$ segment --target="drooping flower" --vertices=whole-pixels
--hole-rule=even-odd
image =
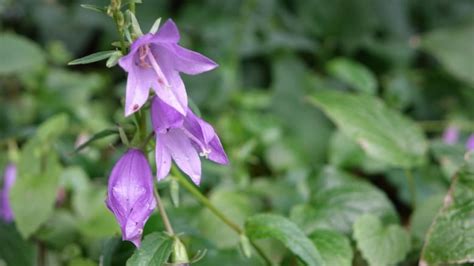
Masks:
[[[459,137],[459,129],[455,126],[449,126],[444,130],[443,135],[443,142],[449,145],[453,145],[454,144],[458,141]]]
[[[187,96],[184,84],[179,73],[181,72],[192,75],[199,74],[216,68],[217,64],[210,59],[200,54],[182,47],[178,45],[180,38],[179,32],[174,22],[170,18],[160,29],[156,34],[150,33],[144,35],[136,39],[131,46],[128,54],[120,59],[119,64],[128,74],[127,83],[125,105],[125,117],[140,109],[147,99],[149,94],[149,89],[153,88],[158,97],[183,115],[185,115],[187,110]]]
[[[157,205],[153,193],[153,177],[152,172],[146,157],[139,149],[130,149],[124,154],[114,166],[109,178],[108,187],[108,193],[106,201],[107,206],[114,214],[121,228],[123,240],[127,240],[132,242],[139,248],[144,225]]]
[[[10,205],[9,196],[10,191],[15,182],[16,178],[17,172],[16,166],[13,164],[8,164],[6,168],[5,167],[4,175],[3,186],[0,190],[0,218],[7,222],[11,222],[13,220],[14,216]]]
[[[195,184],[199,185],[201,177],[201,168],[200,155],[219,164],[227,164],[228,160],[219,138],[211,125],[198,117],[188,108],[185,117],[157,97],[152,98],[151,114],[153,127],[156,135],[156,154],[157,174],[158,180],[161,180],[169,174],[172,159],[176,163],[178,167],[192,179]]]
[[[474,151],[474,133],[470,135],[466,143],[466,149],[469,151]]]

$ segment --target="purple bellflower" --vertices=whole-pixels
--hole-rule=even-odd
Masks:
[[[466,149],[469,151],[474,151],[474,133],[470,135],[466,143]]]
[[[12,211],[11,208],[9,200],[9,194],[12,187],[13,186],[16,179],[17,171],[16,166],[12,164],[8,164],[6,168],[4,173],[3,188],[0,189],[0,218],[7,222],[11,222],[13,220],[14,216]]]
[[[114,166],[109,178],[108,189],[108,195],[106,201],[107,206],[114,214],[121,228],[123,240],[127,240],[132,242],[139,248],[144,225],[157,205],[153,193],[153,177],[152,172],[146,157],[139,149],[130,149],[124,154]]]
[[[152,100],[151,111],[152,123],[156,136],[156,153],[157,175],[158,180],[161,180],[169,174],[171,166],[171,160],[173,160],[181,170],[189,176],[196,185],[200,185],[201,173],[201,167],[200,156],[204,157],[220,164],[228,164],[228,158],[216,133],[211,125],[198,117],[188,108],[185,117],[159,98],[155,96]]]
[[[184,84],[179,73],[181,72],[192,75],[199,74],[216,68],[217,64],[210,59],[200,54],[182,47],[178,45],[180,38],[179,32],[174,22],[169,19],[160,29],[156,34],[150,33],[144,35],[136,39],[130,47],[130,52],[119,60],[119,64],[128,74],[126,90],[125,109],[125,116],[128,116],[141,108],[148,98],[150,88],[153,88],[157,96],[163,101],[183,115],[186,115],[187,109],[187,96]]]
[[[459,137],[459,129],[455,126],[449,126],[444,130],[442,140],[443,138],[443,142],[449,145],[453,145],[454,144],[458,141]]]

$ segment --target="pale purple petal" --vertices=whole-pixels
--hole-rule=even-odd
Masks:
[[[109,177],[107,200],[106,198],[107,207],[114,213],[122,231],[122,239],[131,241],[138,247],[140,244],[141,236],[143,232],[143,226],[156,206],[156,203],[153,194],[153,179],[151,170],[146,157],[139,149],[129,149],[119,160],[115,165]]]
[[[159,66],[171,88],[166,88],[158,83],[153,87],[156,93],[162,100],[182,114],[186,116],[186,112],[188,104],[187,93],[183,82],[180,76],[178,71],[174,67],[174,62],[175,58],[169,54],[168,50],[162,47],[164,45],[154,45],[152,48],[152,52],[157,61]]]
[[[180,38],[179,30],[178,29],[176,25],[172,19],[168,19],[159,29],[157,33],[155,35],[153,39],[154,42],[162,43],[164,42],[175,43],[179,42]]]
[[[454,144],[458,141],[459,137],[459,130],[457,127],[453,126],[450,126],[446,128],[443,134],[443,142],[449,145],[453,145]]]
[[[167,133],[157,137],[161,137],[173,159],[181,170],[189,176],[196,185],[199,185],[200,181],[201,173],[201,164],[199,156],[197,152],[186,135],[182,131],[181,129],[170,129],[168,133]]]
[[[9,199],[9,195],[10,191],[14,184],[16,180],[17,172],[16,166],[10,163],[5,169],[4,175],[3,186],[0,190],[0,218],[6,222],[10,222],[14,219],[14,215],[11,208]]]
[[[154,130],[157,134],[161,133],[165,133],[171,128],[176,128],[181,126],[185,117],[173,108],[165,103],[159,98],[155,96],[152,98],[151,107],[151,115],[152,125]]]
[[[160,181],[164,179],[169,174],[171,167],[171,156],[162,140],[162,136],[161,134],[157,134],[155,150],[155,154],[157,171],[157,177],[158,181]]]
[[[219,164],[228,164],[229,162],[228,158],[225,152],[218,136],[216,134],[215,136],[211,141],[209,144],[211,152],[209,153],[208,158],[213,161]]]
[[[218,64],[206,57],[201,54],[182,47],[176,44],[170,44],[163,47],[168,49],[170,54],[172,54],[173,58],[174,68],[179,71],[190,75],[194,75],[209,71],[218,67]]]
[[[468,139],[466,143],[466,149],[469,151],[473,151],[474,149],[474,134],[471,134]]]
[[[129,73],[129,76],[127,80],[126,90],[125,105],[125,116],[128,116],[139,110],[145,103],[148,98],[150,86],[146,78],[140,77],[140,75],[136,75]]]
[[[207,153],[208,159],[220,164],[228,164],[228,159],[226,154],[223,148],[219,138],[211,125],[195,115],[189,108],[183,126],[190,134],[192,134],[199,143],[195,143],[195,147],[201,152]]]

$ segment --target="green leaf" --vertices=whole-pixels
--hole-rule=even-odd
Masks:
[[[0,34],[0,75],[5,74],[15,74],[27,71],[33,68],[41,66],[45,63],[45,56],[42,50],[37,44],[22,36],[9,33]]]
[[[150,234],[145,237],[142,243],[140,248],[136,250],[131,258],[127,262],[126,266],[142,266],[161,265],[165,265],[171,253],[173,245],[173,238],[170,237],[163,233],[154,232]]]
[[[75,149],[75,152],[78,152],[85,148],[94,142],[103,138],[107,137],[111,135],[117,134],[120,132],[116,129],[105,129],[95,134],[85,142],[79,146]]]
[[[345,236],[337,232],[326,230],[317,230],[311,234],[310,238],[320,253],[326,266],[352,266],[353,252],[349,239]]]
[[[251,239],[270,238],[274,238],[280,241],[297,256],[308,265],[312,266],[321,265],[325,265],[323,260],[318,250],[311,241],[298,227],[298,226],[284,217],[272,214],[258,214],[247,219],[245,226],[245,232]]]
[[[34,247],[29,243],[23,240],[21,236],[17,231],[13,224],[6,224],[0,221],[0,261],[3,260],[6,262],[6,265],[27,266],[34,265],[35,258],[36,256]]]
[[[68,63],[68,65],[88,64],[106,59],[115,54],[116,54],[116,50],[110,50],[108,51],[102,51],[88,55],[84,57],[77,59],[74,60]]]
[[[474,154],[471,152],[466,155],[467,163],[454,178],[450,189],[444,200],[444,205],[435,218],[428,232],[422,255],[422,261],[427,265],[433,265],[474,262],[474,228],[472,224],[474,220]]]
[[[24,238],[28,237],[38,229],[49,217],[52,214],[54,205],[56,199],[57,191],[61,169],[57,155],[54,152],[37,159],[42,161],[43,166],[41,171],[32,175],[24,175],[20,169],[20,176],[11,190],[10,198],[13,211],[15,215],[15,219],[18,229]],[[24,160],[23,155],[21,160]],[[26,162],[21,163],[25,164]]]
[[[318,229],[329,229],[348,234],[352,232],[353,223],[362,215],[369,212],[387,222],[394,222],[398,221],[397,213],[390,201],[383,192],[369,183],[358,180],[354,177],[341,171],[329,167],[324,170],[319,178],[318,183],[314,185],[319,188],[315,193],[309,204],[301,205],[296,205],[291,212],[291,219],[302,228],[307,233],[311,233]]]
[[[427,143],[424,135],[420,128],[410,120],[399,113],[386,107],[383,102],[373,96],[347,93],[336,91],[320,91],[310,98],[310,101],[321,108],[337,125],[345,134],[355,140],[369,156],[379,161],[395,166],[405,168],[409,168],[420,165],[426,160],[425,156],[427,148]]]
[[[359,63],[346,58],[337,58],[330,61],[326,67],[328,72],[333,76],[337,78],[346,83],[355,89],[369,94],[375,94],[377,87],[377,81],[374,75],[368,68],[363,65]]]
[[[34,138],[34,140],[43,143],[52,141],[57,138],[68,128],[68,124],[69,120],[67,114],[59,114],[50,118],[43,123],[41,125],[38,129]]]
[[[474,85],[474,44],[474,24],[471,24],[460,27],[440,29],[433,32],[429,33],[422,37],[422,47],[435,56],[445,67],[449,72],[458,78]]]
[[[410,236],[403,228],[398,225],[394,224],[385,227],[378,218],[370,214],[366,214],[357,219],[357,220],[354,224],[354,234],[353,236],[357,243],[357,247],[361,252],[363,257],[368,261],[370,266],[379,266],[392,265],[396,264],[404,259],[410,249]]]
[[[83,4],[79,5],[83,8],[94,11],[101,13],[105,13],[107,12],[106,8],[100,7],[95,5],[85,4]]]

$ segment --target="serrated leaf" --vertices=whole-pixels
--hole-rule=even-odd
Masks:
[[[251,239],[270,238],[275,238],[281,242],[290,250],[309,266],[325,265],[323,260],[318,250],[311,241],[298,227],[297,225],[284,217],[272,214],[258,214],[247,219],[245,226],[245,232]]]
[[[36,67],[40,66],[45,63],[45,55],[38,45],[25,37],[9,33],[0,34],[0,75],[5,74],[12,74],[24,72]]]
[[[366,213],[370,213],[388,222],[394,222],[398,221],[397,213],[389,200],[382,191],[372,185],[334,168],[326,168],[319,178],[318,183],[314,185],[319,188],[312,198],[309,204],[301,205],[296,205],[291,212],[291,219],[301,227],[307,233],[311,233],[318,229],[329,229],[348,234],[352,232],[353,223],[362,215]]]
[[[444,200],[444,205],[435,218],[428,232],[422,254],[422,262],[425,265],[436,265],[456,263],[457,264],[470,262],[474,262],[474,228],[473,224],[474,218],[474,155],[472,152],[466,156],[467,160],[466,164],[454,178],[450,189]]]
[[[353,253],[351,245],[349,239],[345,236],[339,233],[334,231],[324,230],[317,230],[311,234],[310,238],[320,253],[324,261],[326,266],[352,266]]]
[[[116,52],[116,50],[112,50],[108,51],[103,51],[91,54],[81,58],[76,59],[68,63],[68,65],[88,64],[91,63],[107,59],[111,56],[113,56]]]
[[[131,258],[127,262],[126,266],[142,266],[161,265],[165,265],[171,253],[173,246],[173,238],[170,237],[163,233],[155,232],[145,236],[140,248],[136,250]]]
[[[310,97],[310,101],[323,110],[337,125],[345,134],[355,140],[369,156],[380,161],[397,167],[408,168],[420,165],[426,160],[427,142],[421,130],[415,123],[396,111],[390,109],[380,100],[370,95],[346,93],[337,91],[320,91]]]
[[[22,239],[21,235],[17,231],[13,224],[6,224],[0,221],[0,261],[3,260],[6,262],[6,265],[10,265],[27,266],[34,265],[35,259],[36,258],[34,246]]]
[[[403,228],[396,224],[392,224],[385,227],[377,217],[370,214],[366,214],[358,218],[354,225],[354,234],[353,236],[356,241],[358,249],[361,251],[363,257],[368,261],[370,266],[379,266],[392,265],[396,264],[404,259],[410,249],[410,236]]]
[[[474,86],[474,44],[474,24],[459,27],[440,29],[433,32],[429,33],[422,37],[422,48],[433,54],[445,67],[450,73]]]
[[[377,81],[373,73],[367,68],[363,65],[359,63],[346,58],[337,58],[330,61],[327,66],[327,69],[330,74],[335,77],[346,83],[355,89],[365,93],[372,94],[376,94],[377,85]]]

